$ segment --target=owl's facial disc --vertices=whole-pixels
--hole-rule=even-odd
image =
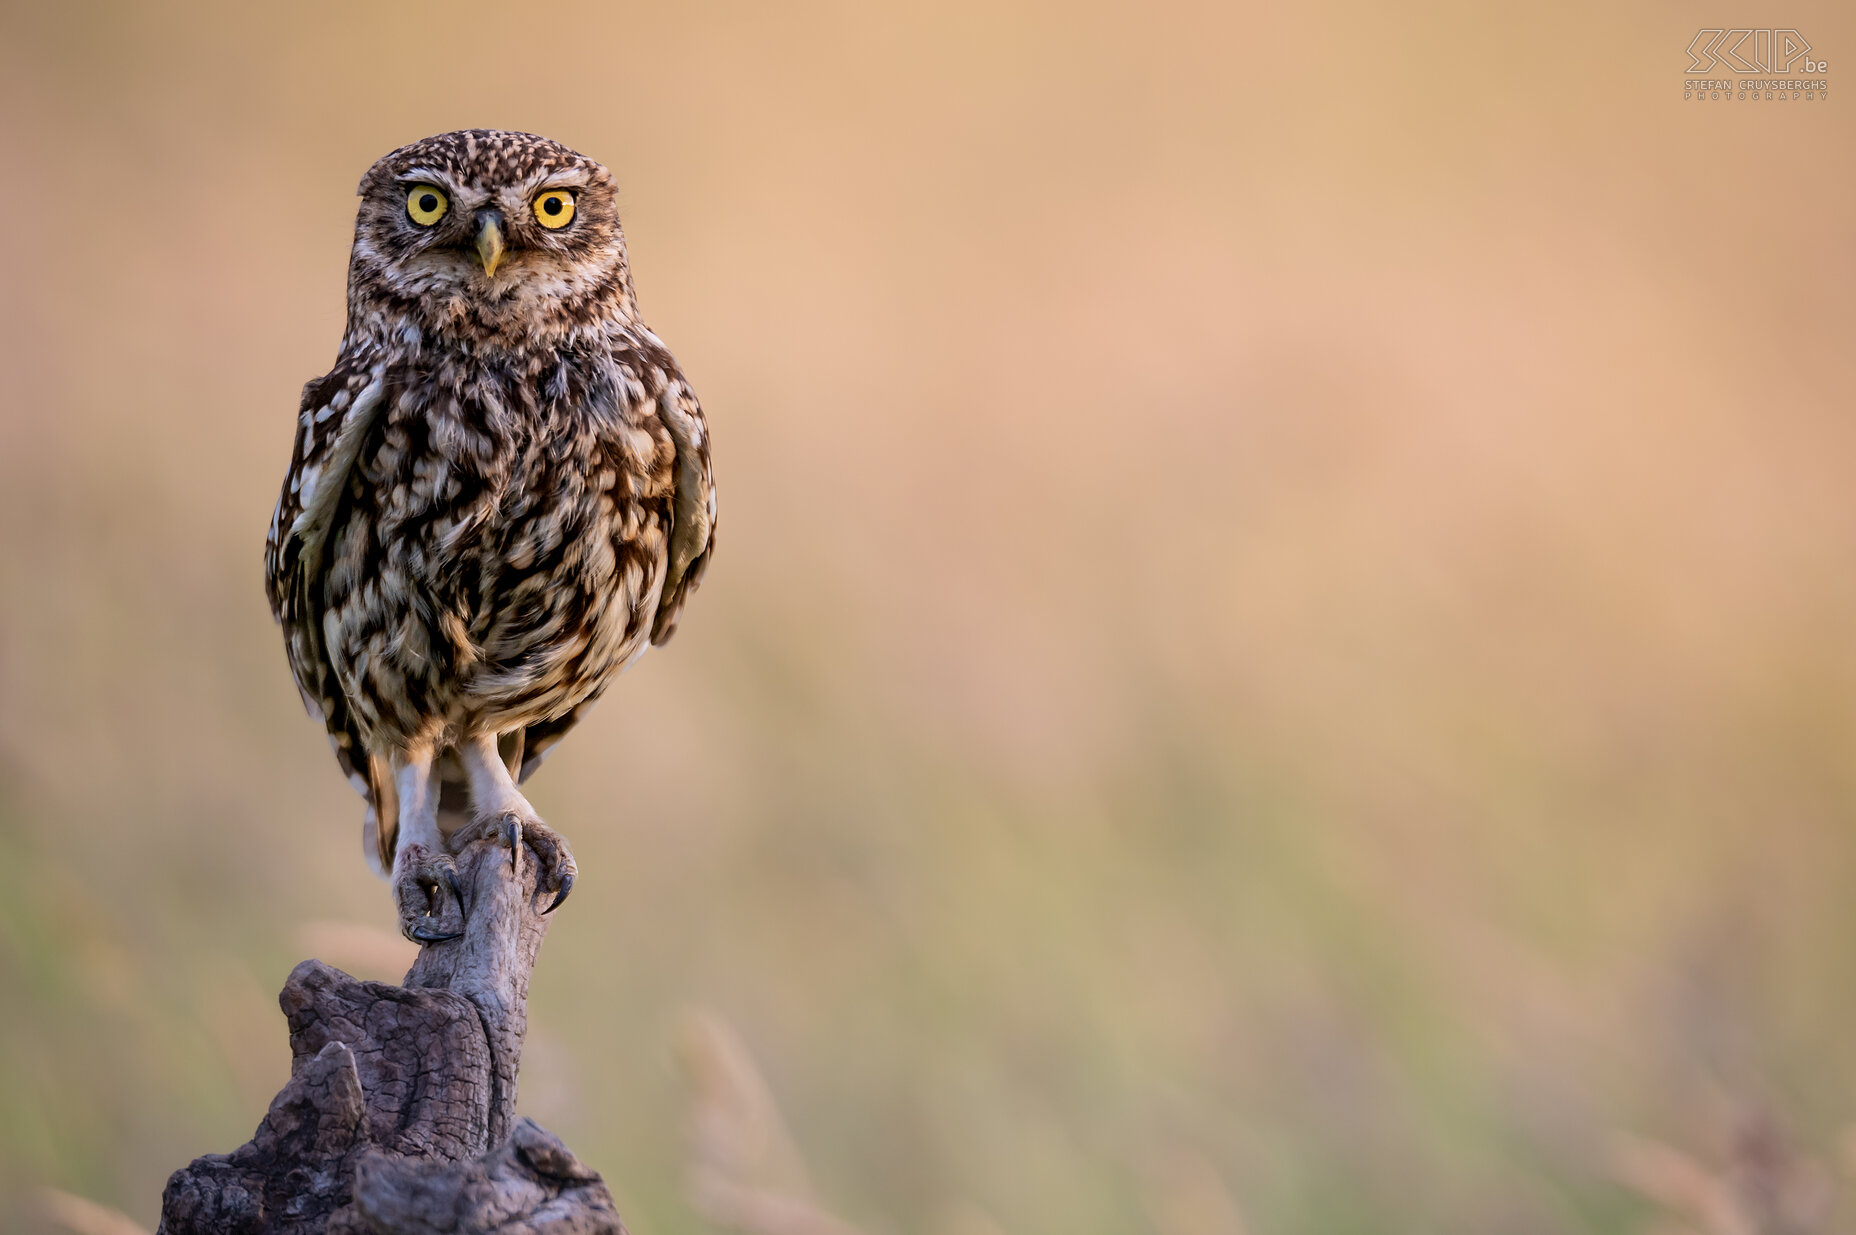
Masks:
[[[460,338],[501,345],[520,344],[635,314],[624,240],[611,176],[601,165],[553,142],[527,134],[470,129],[416,142],[379,160],[363,178],[351,268],[350,306],[358,321],[374,313],[386,331],[407,320],[435,338]]]

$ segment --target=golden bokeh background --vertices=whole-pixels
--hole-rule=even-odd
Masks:
[[[327,370],[340,335],[355,182],[374,157],[424,134],[468,125],[533,129],[604,160],[618,175],[642,304],[705,398],[718,448],[720,552],[673,645],[640,663],[533,783],[536,805],[573,840],[584,875],[536,970],[522,1106],[608,1176],[634,1235],[711,1230],[689,1173],[704,1136],[740,1135],[796,1195],[802,1155],[816,1204],[873,1234],[1832,1231],[1856,1226],[1856,241],[1849,101],[1684,101],[1685,49],[1704,20],[1799,28],[1841,83],[1856,37],[1846,6],[1751,0],[1716,16],[1689,5],[1049,4],[33,4],[8,0],[0,32],[0,1202],[11,1229],[55,1229],[44,1187],[120,1209],[150,1230],[170,1170],[249,1137],[289,1063],[274,992],[305,954],[391,977],[390,899],[360,858],[358,805],[298,702],[261,592],[261,548],[303,381]],[[734,1053],[784,1119],[717,1134],[702,1105]]]

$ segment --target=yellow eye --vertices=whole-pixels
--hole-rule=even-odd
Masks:
[[[575,213],[575,199],[570,191],[558,189],[542,191],[533,201],[533,210],[538,221],[545,227],[551,229],[563,228],[572,221]]]
[[[420,226],[432,226],[440,220],[448,209],[448,200],[445,193],[435,186],[422,184],[413,186],[407,197],[407,209],[409,217]]]

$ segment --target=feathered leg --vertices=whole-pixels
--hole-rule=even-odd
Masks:
[[[512,849],[512,860],[519,868],[524,841],[535,850],[546,867],[539,887],[555,886],[556,896],[546,912],[552,912],[568,897],[578,872],[571,852],[562,837],[545,825],[515,783],[509,767],[499,751],[497,734],[485,733],[466,738],[458,747],[458,755],[467,776],[476,821],[494,821]]]
[[[459,937],[463,928],[463,904],[454,861],[447,850],[438,823],[439,781],[435,765],[435,750],[430,744],[397,752],[392,757],[393,778],[398,802],[399,829],[392,873],[392,883],[403,933],[410,939],[423,944]]]

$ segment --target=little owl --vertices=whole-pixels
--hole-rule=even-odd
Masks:
[[[364,174],[348,279],[346,330],[332,371],[304,387],[291,461],[266,544],[267,590],[295,680],[311,712],[326,725],[342,769],[367,802],[363,846],[391,879],[404,933],[423,943],[455,936],[464,913],[446,837],[467,823],[500,830],[518,861],[525,843],[543,859],[542,883],[560,904],[576,877],[570,850],[539,818],[518,787],[624,667],[669,638],[712,553],[715,507],[706,419],[675,360],[638,314],[610,173],[600,164],[545,138],[514,132],[473,129],[434,136],[389,153]]]

